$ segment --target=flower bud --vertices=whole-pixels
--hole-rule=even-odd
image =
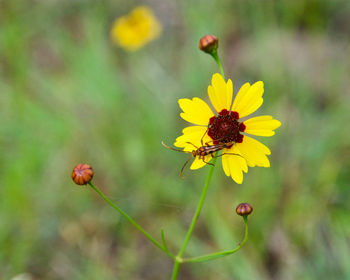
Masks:
[[[74,182],[78,185],[85,185],[89,183],[92,179],[94,174],[93,170],[91,166],[87,164],[78,164],[78,165],[74,167],[72,174],[72,178]]]
[[[250,215],[253,210],[253,208],[250,204],[246,203],[243,203],[239,204],[236,208],[236,213],[241,216],[245,216]]]
[[[211,53],[216,52],[216,51],[218,47],[218,39],[216,36],[212,35],[207,35],[203,37],[202,37],[199,42],[199,49],[207,53]]]

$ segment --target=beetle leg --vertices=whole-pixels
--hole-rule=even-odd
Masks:
[[[209,126],[203,135],[201,139],[201,145],[204,146],[203,143],[203,139],[207,132],[209,128]],[[206,142],[206,144],[207,144],[207,143]]]
[[[199,160],[200,159],[205,163],[209,165],[210,165],[214,166],[215,165],[209,162],[205,161],[205,155],[201,155],[203,156],[199,156]]]
[[[244,158],[242,155],[233,153],[223,153],[223,154],[216,156],[215,157],[215,158],[220,157],[224,155],[234,155],[239,156],[243,158]]]
[[[207,162],[203,159],[205,158],[201,159],[203,160],[203,162],[209,165],[210,165],[214,166],[215,165],[209,162]]]

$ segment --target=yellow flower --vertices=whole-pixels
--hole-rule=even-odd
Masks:
[[[151,9],[145,6],[138,6],[128,14],[115,20],[112,26],[110,34],[112,40],[115,44],[119,45],[125,49],[129,51],[134,51],[142,47],[151,41],[158,37],[161,31],[161,25],[155,17]]]
[[[251,85],[247,83],[240,88],[234,101],[232,103],[233,95],[233,85],[230,79],[226,82],[220,74],[217,73],[212,76],[212,84],[208,88],[208,94],[212,104],[217,113],[214,114],[207,104],[202,100],[198,98],[188,99],[179,99],[179,105],[183,112],[179,115],[185,120],[196,125],[187,127],[182,130],[183,134],[176,139],[175,146],[182,148],[187,152],[194,150],[194,145],[200,147],[204,145],[225,144],[227,148],[222,149],[222,163],[224,171],[227,176],[231,176],[234,181],[241,185],[243,179],[243,171],[248,172],[248,166],[252,167],[256,166],[269,167],[270,163],[267,156],[271,153],[268,147],[246,134],[261,136],[271,136],[275,134],[274,130],[282,124],[271,116],[260,116],[251,118],[243,121],[242,119],[256,111],[262,105],[263,101],[264,86],[262,80]],[[212,155],[208,155],[203,159],[196,157],[190,168],[197,169],[202,167],[211,160]]]

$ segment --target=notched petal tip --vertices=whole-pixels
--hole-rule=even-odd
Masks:
[[[268,147],[253,138],[249,137],[250,136],[245,135],[242,143],[237,143],[237,147],[240,151],[245,159],[246,159],[248,166],[252,167],[256,166],[265,167],[270,167],[270,163],[268,157],[266,156],[271,154],[271,153]]]
[[[243,182],[243,178],[240,180],[234,179],[236,178],[232,178],[237,184],[241,185]]]
[[[188,99],[189,98],[182,98],[178,100],[178,103],[180,107],[181,108],[184,104],[185,103],[192,100]]]
[[[180,113],[181,118],[188,122],[199,125],[206,125],[208,124],[208,120],[214,115],[213,113],[207,104],[202,99],[195,97],[191,100],[186,98],[184,99],[179,99],[178,101],[179,105],[183,112],[184,113]]]
[[[220,73],[214,73],[212,76],[212,83],[214,83],[214,81],[221,80],[225,82],[224,78],[223,77]]]
[[[208,86],[208,94],[210,99],[213,106],[216,110],[217,112],[221,112],[224,109],[229,110],[231,106],[232,102],[233,92],[233,85],[231,80],[230,79],[226,82],[224,78],[221,74],[217,73],[215,73],[212,77],[211,83],[212,84]]]
[[[274,130],[281,126],[281,122],[273,118],[272,116],[267,115],[265,116],[260,116],[251,118],[243,122],[246,127],[245,132],[252,135],[269,137],[274,135],[275,134]]]
[[[282,124],[281,121],[275,119],[274,121],[276,122],[276,126],[275,129],[279,128]]]
[[[262,96],[264,92],[264,85],[263,81],[258,81],[254,83],[253,83],[251,87],[251,90],[262,91],[261,94]]]

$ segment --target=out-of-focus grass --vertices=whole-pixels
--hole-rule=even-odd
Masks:
[[[255,209],[250,221],[250,239],[244,249],[235,255],[208,263],[185,265],[181,268],[182,279],[350,279],[349,259],[350,217],[349,171],[350,166],[349,101],[350,50],[349,46],[350,6],[348,1],[227,1],[186,2],[149,1],[165,27],[161,37],[139,52],[130,54],[111,45],[108,36],[110,24],[114,18],[127,12],[138,3],[134,0],[125,5],[120,1],[0,1],[0,8],[0,264],[0,279],[10,279],[22,273],[31,279],[167,279],[171,269],[171,262],[87,188],[74,186],[69,176],[75,163],[84,162],[92,164],[95,170],[95,183],[114,201],[156,236],[163,227],[172,250],[178,250],[194,210],[207,170],[186,171],[184,181],[177,176],[186,156],[164,149],[160,144],[161,139],[170,144],[186,125],[179,117],[178,98],[199,96],[206,99],[206,88],[213,73],[218,71],[213,61],[197,49],[198,38],[212,32],[220,38],[220,52],[227,75],[233,79],[236,91],[246,81],[264,80],[265,86],[264,107],[257,113],[274,115],[284,123],[272,139],[260,139],[272,149],[271,169],[251,168],[241,186],[234,184],[218,167],[198,226],[188,248],[188,255],[195,255],[233,247],[239,242],[243,232],[242,220],[234,214],[233,209],[240,202],[249,201]]]

